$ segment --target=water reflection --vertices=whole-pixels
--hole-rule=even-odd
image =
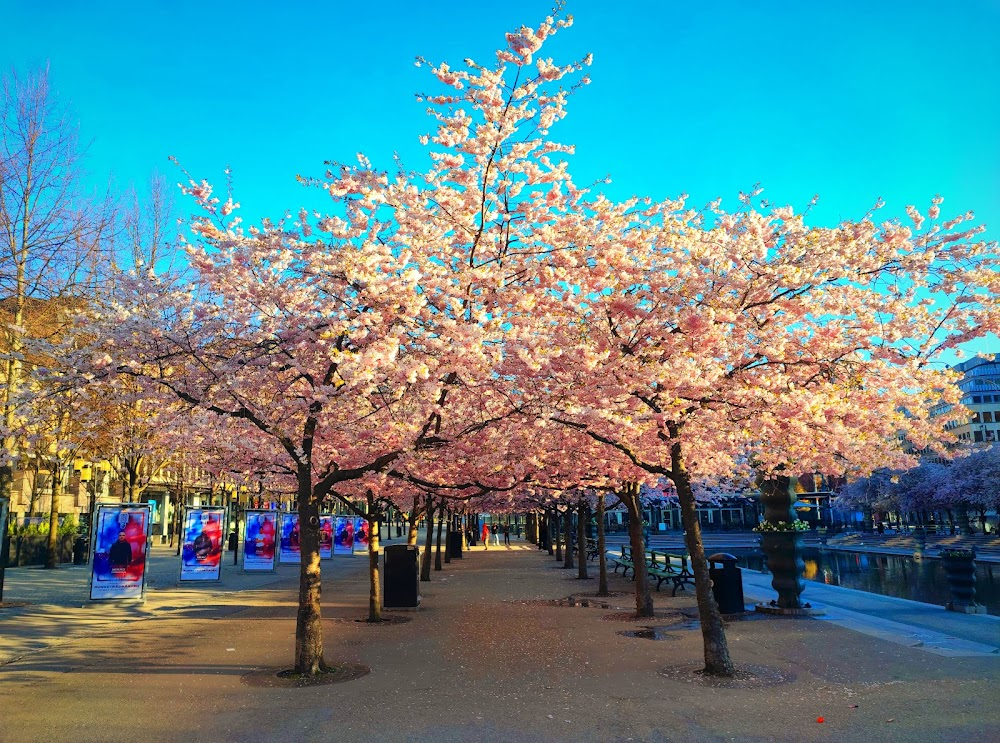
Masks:
[[[803,551],[804,571],[803,576],[806,580],[944,606],[950,599],[945,572],[941,560],[926,558],[917,561],[908,556],[826,550],[808,548]],[[997,580],[1000,566],[990,563],[977,563],[977,602],[985,605],[989,614],[1000,615],[1000,585]],[[758,570],[764,569],[764,557],[759,551],[740,555],[739,564],[743,567]]]

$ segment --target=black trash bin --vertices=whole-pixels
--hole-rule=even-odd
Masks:
[[[448,535],[448,553],[450,558],[455,559],[461,559],[463,556],[463,534],[459,531],[451,531]]]
[[[229,535],[228,539],[227,550],[231,552],[236,552],[238,548],[238,537],[237,533],[234,529]]]
[[[737,557],[727,553],[716,553],[707,558],[710,563],[710,578],[712,582],[713,593],[721,614],[737,614],[745,611],[741,569],[736,566]]]
[[[384,548],[384,597],[383,604],[385,609],[402,608],[417,608],[419,604],[419,578],[418,563],[419,551],[417,547],[412,545],[389,545]]]
[[[74,540],[73,547],[73,565],[81,565],[86,564],[89,548],[89,541],[86,537],[81,535]]]

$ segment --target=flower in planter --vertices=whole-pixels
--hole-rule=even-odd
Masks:
[[[774,523],[766,521],[760,523],[754,530],[758,532],[804,532],[809,531],[811,527],[807,522],[797,519],[791,522],[779,521]]]
[[[940,558],[959,559],[974,559],[976,555],[975,549],[966,549],[944,548],[939,551]]]

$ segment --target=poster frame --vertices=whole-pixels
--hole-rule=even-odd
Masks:
[[[301,543],[300,546],[297,560],[286,560],[282,559],[283,552],[282,547],[282,540],[285,529],[284,525],[286,519],[294,519],[297,523],[299,520],[299,514],[294,511],[281,511],[279,522],[280,527],[276,541],[277,562],[281,565],[301,565]]]
[[[181,560],[179,568],[179,582],[201,583],[214,582],[220,582],[222,578],[222,566],[224,562],[225,550],[225,533],[228,522],[228,508],[219,506],[185,506],[182,517],[181,544]],[[184,548],[187,539],[183,539],[188,529],[188,516],[195,512],[208,512],[220,514],[221,519],[220,528],[220,551],[219,562],[213,578],[203,578],[185,577]]]
[[[354,541],[354,529],[353,516],[341,515],[335,516],[334,527],[334,546],[333,553],[334,557],[341,556],[352,556],[354,553],[353,547]],[[338,551],[336,535],[340,531],[339,526],[351,522],[351,547],[347,549],[342,548]]]
[[[368,539],[365,541],[363,549],[358,549],[359,539],[358,541],[357,536],[360,532],[359,525],[363,522],[367,526],[368,522],[366,517],[362,516],[354,517],[354,535],[353,552],[359,554],[367,554],[369,550],[369,544],[371,537],[370,532],[368,535]]]
[[[243,549],[241,553],[241,568],[244,573],[275,573],[277,568],[279,547],[278,541],[278,531],[280,526],[279,519],[280,512],[272,509],[247,509],[243,511],[244,518],[243,531]],[[247,533],[251,520],[251,516],[258,514],[273,514],[275,523],[275,546],[270,568],[246,568],[246,555]]]
[[[333,559],[335,552],[336,528],[336,517],[331,514],[320,514],[320,560]],[[331,524],[332,528],[331,535],[332,536],[329,551],[324,557],[324,552],[322,538],[324,520],[328,520]]]
[[[91,531],[90,564],[88,587],[88,601],[116,601],[141,603],[145,602],[145,590],[149,566],[150,548],[151,508],[148,503],[135,503],[97,502],[95,506],[95,510],[91,518]],[[93,592],[96,564],[97,545],[96,540],[98,526],[101,522],[101,515],[104,510],[111,511],[145,511],[145,527],[143,557],[144,563],[139,596],[116,596],[94,597]]]

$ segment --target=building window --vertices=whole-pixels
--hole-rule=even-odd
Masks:
[[[984,423],[993,423],[993,413],[988,411],[982,413],[982,419]]]
[[[974,441],[977,442],[983,442],[984,439],[982,431],[975,431],[974,434]]]

